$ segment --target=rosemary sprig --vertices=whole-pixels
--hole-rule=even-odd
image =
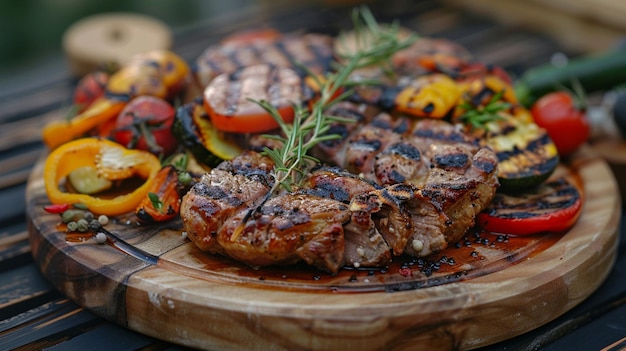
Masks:
[[[333,66],[335,71],[322,79],[309,72],[310,76],[320,88],[320,96],[310,109],[302,106],[294,106],[295,115],[292,124],[285,123],[276,108],[266,101],[255,101],[262,107],[277,121],[283,135],[266,135],[266,137],[281,141],[282,147],[275,149],[265,148],[263,153],[272,159],[275,165],[273,170],[274,184],[262,202],[247,212],[240,225],[231,236],[231,241],[235,241],[241,233],[247,220],[277,191],[281,188],[291,192],[299,186],[312,166],[320,162],[307,153],[316,145],[327,140],[338,139],[342,136],[327,133],[333,122],[349,123],[353,120],[327,114],[328,108],[352,95],[351,87],[357,84],[367,84],[363,82],[351,82],[350,76],[354,70],[363,67],[377,65],[390,68],[389,60],[394,53],[410,46],[416,38],[416,34],[400,39],[399,25],[395,23],[385,28],[380,27],[367,7],[363,6],[353,9],[352,18],[356,37],[359,41],[355,51],[343,59],[344,63],[337,63]]]
[[[338,121],[348,123],[352,120],[326,114],[325,111],[334,104],[345,99],[352,94],[351,87],[356,83],[349,80],[350,76],[354,70],[365,66],[389,64],[389,58],[396,52],[409,46],[416,39],[415,35],[403,39],[398,36],[399,25],[395,23],[382,29],[366,6],[354,9],[352,16],[356,38],[360,41],[357,46],[356,51],[352,54],[344,65],[337,63],[335,73],[329,74],[323,81],[314,75],[310,75],[320,87],[320,97],[310,109],[294,105],[295,116],[292,124],[285,123],[276,109],[264,100],[258,102],[264,109],[270,113],[280,126],[283,136],[266,136],[281,141],[283,146],[278,149],[265,149],[264,153],[275,162],[274,174],[276,185],[274,191],[281,187],[292,192],[294,187],[298,185],[311,166],[320,162],[308,154],[309,150],[321,142],[340,138],[340,135],[327,134],[331,124]],[[346,89],[342,93],[338,95],[340,91]]]
[[[276,187],[281,186],[288,191],[293,191],[293,186],[298,185],[311,166],[320,162],[315,158],[307,154],[314,146],[322,142],[339,138],[341,136],[327,133],[332,123],[337,122],[350,123],[350,119],[329,115],[324,112],[327,108],[351,95],[352,91],[346,91],[336,97],[339,88],[345,86],[350,73],[356,66],[358,59],[350,62],[348,66],[336,74],[331,75],[323,82],[316,78],[318,86],[321,86],[320,97],[310,110],[301,106],[294,106],[295,116],[291,124],[285,123],[272,105],[265,101],[260,101],[259,104],[272,115],[279,125],[283,136],[271,135],[265,136],[282,142],[282,147],[277,149],[265,148],[264,153],[275,162],[274,175]]]

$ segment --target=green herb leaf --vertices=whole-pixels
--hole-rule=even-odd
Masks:
[[[153,207],[158,211],[162,213],[163,206],[163,202],[159,199],[159,197],[156,193],[150,192],[149,191],[148,195]]]
[[[476,106],[468,102],[463,102],[458,106],[466,111],[460,117],[460,121],[467,125],[469,125],[475,129],[488,129],[488,124],[504,118],[498,114],[500,111],[504,111],[510,108],[511,104],[500,100],[505,92],[503,90],[493,95],[486,105],[480,105]]]

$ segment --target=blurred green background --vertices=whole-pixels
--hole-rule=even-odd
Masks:
[[[270,2],[279,4],[285,0],[107,0],[103,1],[91,0],[0,0],[0,99],[6,99],[39,86],[43,86],[62,77],[67,77],[68,63],[63,51],[62,42],[63,34],[72,24],[86,16],[103,13],[120,12],[140,13],[161,20],[175,33],[204,24],[222,15],[236,14],[243,9],[250,11]]]
[[[235,11],[243,6],[249,6],[259,2],[252,0],[112,0],[101,1],[80,0],[1,0],[0,5],[0,75],[9,75],[17,70],[25,70],[37,64],[41,64],[40,60],[53,59],[62,54],[62,35],[71,24],[86,16],[106,12],[134,12],[149,15],[162,20],[174,31],[231,11]]]

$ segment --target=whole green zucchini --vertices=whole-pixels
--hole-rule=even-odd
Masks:
[[[608,90],[618,85],[626,83],[626,48],[621,48],[598,55],[577,57],[569,60],[568,64],[562,67],[558,67],[551,64],[546,64],[532,68],[525,72],[515,84],[515,91],[521,103],[528,107],[541,96],[549,92],[560,89],[564,86],[572,89],[572,81],[578,81],[587,93]]]

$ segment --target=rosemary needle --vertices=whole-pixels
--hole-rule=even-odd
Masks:
[[[395,53],[411,45],[417,37],[413,35],[403,39],[398,35],[399,27],[396,23],[382,29],[366,6],[354,9],[352,17],[357,44],[355,50],[348,59],[344,57],[345,65],[337,64],[337,70],[322,79],[309,73],[320,88],[320,96],[310,109],[300,106],[294,106],[295,117],[291,124],[284,122],[276,108],[266,101],[255,101],[275,119],[281,129],[282,135],[266,136],[282,143],[280,148],[273,149],[265,148],[263,153],[272,159],[275,165],[273,170],[274,184],[262,202],[249,210],[231,236],[231,241],[235,241],[242,232],[247,221],[269,198],[281,188],[291,192],[298,187],[312,166],[320,161],[307,154],[314,146],[324,141],[341,138],[337,134],[328,134],[331,124],[338,121],[348,122],[348,120],[326,114],[326,110],[334,104],[345,99],[352,94],[349,88],[355,83],[350,81],[351,72],[359,68],[374,65],[384,66],[389,64],[390,57]]]

